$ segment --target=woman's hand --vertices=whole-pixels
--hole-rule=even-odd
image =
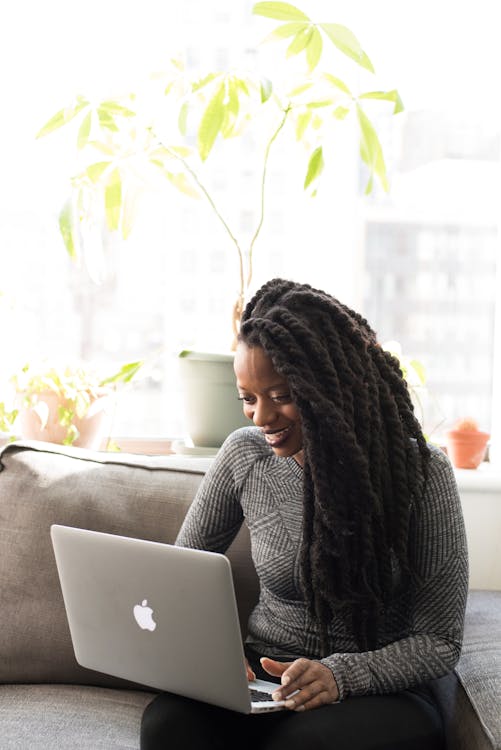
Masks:
[[[271,675],[281,678],[281,685],[273,694],[274,700],[286,700],[285,707],[299,712],[335,702],[339,699],[339,692],[333,675],[330,669],[321,663],[304,658],[297,659],[293,662],[283,663],[264,657],[260,660],[264,669]],[[288,698],[296,690],[301,691]]]
[[[247,659],[245,659],[245,663],[248,681],[251,682],[255,680],[256,676],[249,663]]]

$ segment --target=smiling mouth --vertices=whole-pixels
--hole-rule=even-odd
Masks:
[[[272,447],[276,447],[283,443],[286,440],[293,428],[293,425],[289,425],[288,427],[278,430],[272,431],[264,431],[263,430],[266,442]]]

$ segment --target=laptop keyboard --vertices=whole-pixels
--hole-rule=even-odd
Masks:
[[[270,693],[261,691],[256,689],[249,688],[250,696],[252,702],[258,702],[271,701],[273,700]]]

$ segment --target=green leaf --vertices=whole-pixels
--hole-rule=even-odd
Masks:
[[[139,191],[123,188],[122,193],[121,231],[121,235],[124,240],[128,239],[133,229],[137,217],[138,209],[138,203],[140,195]]]
[[[63,441],[63,445],[71,446],[79,436],[80,434],[77,428],[74,424],[69,424],[67,431],[66,436]]]
[[[243,93],[248,96],[250,95],[249,87],[248,87],[247,83],[244,79],[240,78],[234,77],[234,80],[238,89]]]
[[[11,410],[7,410],[4,402],[0,402],[0,432],[10,433],[19,413],[17,409]]]
[[[333,75],[328,73],[323,73],[321,78],[343,92],[349,96],[351,96],[351,92],[349,88],[342,80],[337,77]]]
[[[318,64],[322,54],[323,44],[322,36],[316,27],[313,30],[306,48],[306,58],[310,74],[315,69]]]
[[[102,386],[113,384],[123,384],[130,383],[144,365],[144,360],[141,360],[128,363],[124,365],[115,373],[102,380],[99,385]]]
[[[424,385],[426,384],[426,370],[424,366],[420,361],[415,359],[411,359],[409,364],[412,368],[416,374],[421,384]]]
[[[135,112],[124,106],[115,101],[109,100],[100,103],[99,108],[104,111],[112,115],[118,115],[129,118],[134,116],[137,114]]]
[[[286,57],[290,57],[298,54],[302,52],[307,46],[310,40],[313,33],[313,29],[310,25],[306,25],[302,30],[297,33],[287,48]]]
[[[288,97],[291,98],[299,95],[312,88],[313,84],[312,82],[307,82],[303,84],[300,84],[302,85],[296,87],[289,92]]]
[[[230,77],[227,83],[227,104],[226,106],[228,110],[233,116],[233,117],[237,118],[239,113],[240,107],[239,97],[238,92],[241,91],[239,86],[240,80],[234,77]]]
[[[311,121],[312,117],[312,110],[307,110],[307,111],[298,115],[296,123],[296,140],[299,141],[303,138],[307,128]]]
[[[116,150],[111,146],[100,141],[96,141],[92,141],[88,144],[93,146],[92,147],[104,154],[108,156],[113,156]]]
[[[197,143],[200,157],[204,162],[207,159],[218,135],[223,125],[225,116],[225,110],[223,102],[225,91],[223,83],[209,102],[204,112],[199,126]]]
[[[107,225],[110,231],[115,231],[119,228],[122,200],[122,182],[119,169],[115,168],[110,174],[105,189],[105,212]]]
[[[404,110],[404,106],[400,96],[397,90],[392,90],[387,92],[379,91],[367,92],[359,96],[360,99],[368,99],[383,100],[395,103],[394,106],[393,114],[397,114]]]
[[[104,128],[113,132],[119,132],[119,129],[115,122],[113,117],[110,112],[98,106],[97,111],[99,122],[102,128]]]
[[[89,138],[91,128],[92,118],[92,111],[89,111],[83,119],[78,132],[77,141],[77,145],[78,149],[82,149],[87,145]]]
[[[86,100],[79,96],[78,102],[75,106],[62,109],[55,114],[38,132],[35,137],[38,139],[58,129],[72,120],[90,103]]]
[[[109,438],[106,443],[105,451],[110,452],[121,452],[121,448],[120,447],[116,441],[110,438]]]
[[[179,112],[178,119],[178,127],[181,134],[185,136],[187,132],[187,122],[189,110],[189,102],[185,101],[182,105]]]
[[[194,188],[192,183],[184,173],[173,173],[166,170],[163,172],[173,186],[177,188],[179,191],[188,196],[197,199],[201,197],[199,192]]]
[[[113,162],[107,161],[101,161],[89,165],[86,169],[86,173],[93,184],[97,183],[105,171],[110,165]]]
[[[306,190],[321,174],[324,168],[324,162],[322,146],[318,146],[312,153],[309,160],[306,177],[304,183],[304,189]]]
[[[322,117],[316,112],[312,120],[312,128],[315,130],[319,130],[322,126],[324,121]]]
[[[295,21],[280,25],[267,37],[266,37],[265,41],[270,41],[288,38],[289,37],[294,36],[303,30],[309,27],[309,23],[305,23],[302,21]]]
[[[180,72],[184,72],[185,68],[184,62],[182,58],[174,58],[174,57],[170,59],[171,64]]]
[[[194,94],[199,91],[211,82],[221,74],[215,73],[210,73],[203,78],[193,82],[191,87]]]
[[[269,78],[262,77],[260,81],[260,87],[261,103],[268,101],[271,96],[273,90],[273,86],[272,82]]]
[[[313,110],[331,106],[335,103],[333,99],[325,99],[323,100],[314,100],[306,103],[306,107],[311,110]]]
[[[69,256],[73,260],[77,260],[77,253],[75,244],[74,227],[74,215],[72,201],[70,197],[64,204],[61,210],[58,218],[59,228],[64,244]]]
[[[365,192],[371,192],[372,188],[372,174],[375,174],[379,179],[384,190],[387,192],[389,188],[386,173],[386,168],[382,148],[376,132],[371,122],[361,107],[357,105],[357,112],[361,135],[360,144],[360,152],[362,160],[366,163],[371,172],[371,178]]]
[[[310,19],[304,13],[294,6],[288,3],[282,2],[259,2],[254,5],[252,12],[255,14],[278,20],[282,20],[286,21],[293,20],[302,20],[309,21]]]
[[[344,120],[350,112],[350,109],[346,107],[341,106],[337,106],[333,112],[334,117],[339,120]]]
[[[173,153],[178,155],[183,158],[189,158],[193,153],[193,149],[186,146],[178,146],[174,145],[169,147]]]
[[[71,424],[75,416],[75,413],[73,409],[69,407],[62,405],[58,405],[58,420],[60,425],[64,427],[69,427]]]
[[[337,48],[344,54],[353,60],[362,67],[374,73],[374,69],[370,60],[361,47],[359,41],[351,31],[346,27],[342,25],[330,23],[323,23],[319,25]]]
[[[83,418],[87,412],[90,406],[91,400],[90,395],[87,391],[79,390],[75,395],[74,401],[76,414],[79,419]]]
[[[240,106],[238,95],[238,86],[235,80],[231,79],[227,79],[227,94],[223,122],[221,126],[221,133],[224,138],[228,138],[234,135],[238,117]]]

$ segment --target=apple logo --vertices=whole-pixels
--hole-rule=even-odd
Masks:
[[[144,599],[141,604],[136,604],[133,609],[134,618],[140,627],[144,630],[154,631],[157,625],[152,616],[153,612],[152,608],[148,606],[146,598]]]

